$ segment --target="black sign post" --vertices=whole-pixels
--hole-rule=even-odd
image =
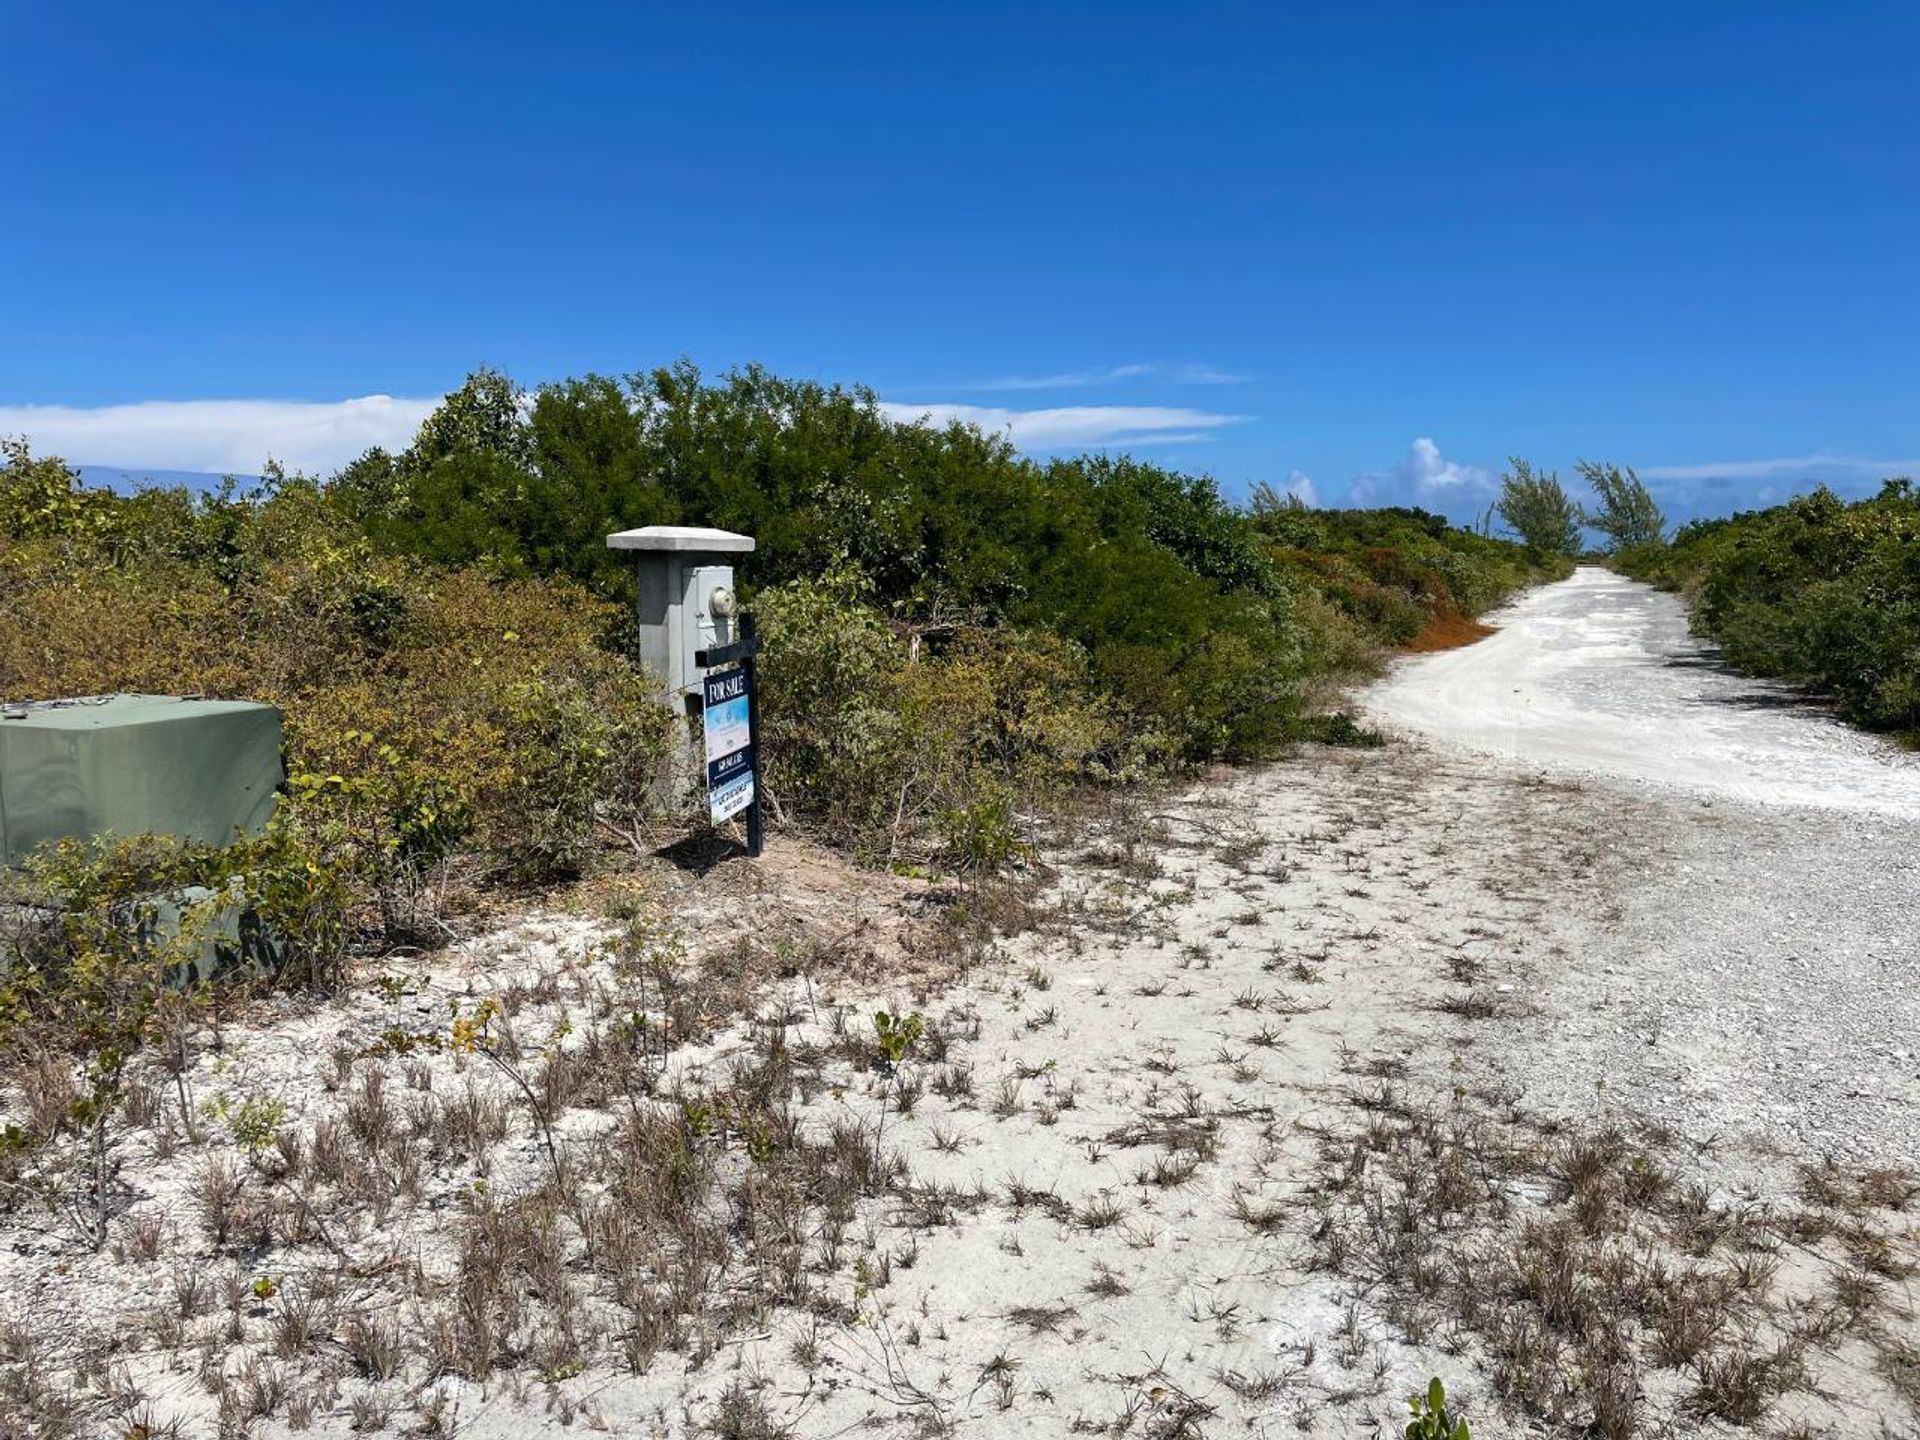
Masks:
[[[756,657],[760,650],[753,616],[740,615],[740,638],[728,645],[696,651],[695,663],[708,672],[703,681],[703,728],[706,739],[710,815],[717,824],[745,809],[748,856],[757,857],[762,853],[762,801],[758,768],[759,717]]]

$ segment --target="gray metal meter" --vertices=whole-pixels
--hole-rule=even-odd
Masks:
[[[731,565],[699,565],[687,571],[687,603],[685,613],[689,626],[680,652],[687,658],[691,678],[685,684],[698,685],[702,673],[691,665],[692,656],[701,650],[715,648],[729,643],[736,637],[733,613],[733,571]]]
[[[652,526],[610,534],[606,542],[610,548],[634,552],[637,572],[639,659],[661,680],[666,694],[677,695],[698,689],[704,673],[693,661],[697,651],[726,644],[736,637],[736,612],[732,557],[755,549],[753,537],[716,529],[674,526]]]

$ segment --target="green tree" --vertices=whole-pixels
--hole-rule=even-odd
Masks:
[[[507,377],[484,367],[474,372],[425,419],[410,448],[396,456],[374,448],[336,475],[329,488],[336,501],[388,547],[447,564],[479,564],[498,576],[537,573],[556,568],[545,560],[573,523],[535,481],[525,393]]]
[[[1269,480],[1263,478],[1254,482],[1249,493],[1248,509],[1256,518],[1275,513],[1305,511],[1312,508],[1300,493],[1290,490],[1283,493]]]
[[[1511,457],[1511,470],[1502,476],[1502,488],[1496,507],[1505,523],[1537,557],[1572,556],[1579,552],[1582,522],[1579,508],[1566,492],[1555,472],[1536,472],[1528,460]]]
[[[1662,543],[1665,531],[1665,519],[1657,504],[1632,468],[1581,460],[1577,462],[1576,469],[1592,488],[1599,503],[1599,509],[1583,511],[1583,523],[1607,536],[1609,548],[1615,552]]]

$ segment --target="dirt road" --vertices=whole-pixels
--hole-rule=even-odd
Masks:
[[[1464,650],[1407,660],[1362,698],[1370,716],[1444,751],[1491,756],[1490,784],[1530,772],[1552,774],[1642,802],[1611,842],[1632,859],[1602,920],[1569,926],[1562,960],[1532,971],[1543,1018],[1501,1060],[1536,1095],[1576,1107],[1600,1079],[1611,1095],[1692,1132],[1880,1163],[1908,1163],[1920,1149],[1920,757],[1842,724],[1778,686],[1732,674],[1689,631],[1678,600],[1595,567],[1582,567],[1571,580],[1532,591],[1494,617],[1495,635]]]
[[[1765,804],[1815,807],[1920,819],[1920,758],[1844,726],[1771,683],[1740,677],[1720,666],[1709,647],[1692,637],[1678,599],[1596,567],[1580,567],[1571,580],[1534,590],[1491,619],[1498,633],[1467,648],[1407,660],[1364,698],[1367,711],[1386,723],[1455,746],[1564,772],[1594,774],[1667,792],[1681,789]]]

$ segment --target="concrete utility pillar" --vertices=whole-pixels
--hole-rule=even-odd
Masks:
[[[605,542],[612,549],[634,552],[637,571],[637,610],[640,662],[660,679],[668,699],[698,691],[704,673],[694,662],[695,651],[730,643],[737,635],[732,556],[754,551],[753,537],[717,529],[675,526],[651,526],[610,534]]]
[[[656,783],[656,794],[670,810],[686,805],[706,786],[705,752],[699,740],[704,670],[695,663],[695,652],[732,643],[738,631],[732,557],[755,549],[753,537],[717,529],[674,526],[649,526],[608,535],[609,548],[633,552],[637,571],[638,659],[660,681],[663,700],[686,718],[674,755],[668,758]]]

